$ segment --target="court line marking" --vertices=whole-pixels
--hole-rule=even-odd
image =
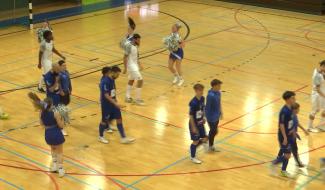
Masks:
[[[14,189],[23,190],[25,189],[14,184],[13,183],[6,180],[2,178],[0,178],[0,182],[1,181],[10,186],[16,188]]]

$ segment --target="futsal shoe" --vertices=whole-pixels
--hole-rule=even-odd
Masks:
[[[114,131],[110,128],[109,128],[105,130],[107,133],[113,133]]]
[[[300,168],[302,168],[307,167],[305,165],[301,163],[297,163],[297,166]]]
[[[285,171],[281,171],[280,174],[282,177],[289,178],[293,178],[293,177],[289,172]]]
[[[126,97],[125,100],[126,103],[133,103],[134,102],[132,98],[131,97],[129,98]]]
[[[103,137],[99,137],[98,140],[98,141],[102,143],[107,144],[110,142]]]
[[[0,115],[0,119],[3,120],[9,119],[9,114],[5,113],[1,113]]]
[[[185,81],[184,79],[180,79],[178,83],[178,85],[179,87],[183,85]]]
[[[145,104],[143,100],[135,100],[135,104],[140,106],[144,106]]]
[[[277,174],[277,166],[275,164],[271,163],[269,167],[270,167],[270,172],[271,176],[276,176]]]
[[[319,131],[319,129],[312,127],[308,128],[308,131],[314,133],[318,133]]]
[[[68,133],[63,129],[61,129],[62,133],[64,136],[68,136]]]
[[[210,152],[221,152],[219,148],[218,150],[218,148],[214,146],[210,146],[208,150]]]
[[[65,174],[65,170],[62,168],[61,167],[58,171],[59,175],[59,177],[63,177]]]
[[[129,137],[125,137],[121,139],[121,143],[124,144],[129,144],[135,141],[135,138]]]
[[[52,162],[50,168],[50,172],[57,172],[58,171],[57,164],[56,162]]]
[[[203,162],[195,157],[190,159],[192,160],[191,161],[196,164],[201,164]]]
[[[176,84],[179,82],[179,77],[175,76],[173,82],[171,83]]]

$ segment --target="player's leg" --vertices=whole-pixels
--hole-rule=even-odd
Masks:
[[[50,168],[51,173],[52,172],[57,172],[58,168],[57,158],[57,154],[56,147],[54,146],[50,146],[51,148],[51,154],[52,160]]]
[[[121,143],[124,144],[129,144],[135,141],[135,138],[129,137],[126,136],[124,129],[122,117],[121,112],[120,110],[115,110],[113,114],[111,115],[111,119],[112,118],[116,119],[117,127],[120,134],[121,139]]]
[[[143,80],[142,76],[140,72],[136,72],[137,85],[136,86],[136,96],[135,103],[138,105],[144,105],[144,102],[141,95],[143,84],[144,83]]]
[[[61,145],[57,145],[55,149],[56,149],[57,153],[57,159],[58,167],[59,177],[63,177],[65,175],[65,171],[63,167],[63,144],[59,144]]]
[[[177,72],[174,67],[175,61],[175,59],[171,57],[172,55],[171,53],[171,55],[168,62],[168,67],[171,72],[174,76],[173,82],[171,83],[176,84],[179,82],[179,76]]]
[[[104,138],[104,132],[107,127],[108,127],[109,117],[110,119],[109,111],[103,106],[101,106],[102,116],[101,123],[100,121],[99,128],[99,139],[98,137],[99,142],[106,144],[109,142],[108,140]]]
[[[291,158],[291,153],[287,151],[284,153],[283,163],[282,161],[281,175],[284,177],[290,177],[290,175],[286,170],[289,162],[290,156]]]
[[[291,140],[292,153],[297,165],[298,165],[299,168],[303,168],[304,166],[301,161],[299,157],[298,150],[298,148],[296,138],[295,138]]]
[[[130,103],[134,102],[133,101],[132,96],[131,98],[131,93],[134,82],[134,79],[131,79],[131,74],[129,74],[129,80],[127,85],[126,92],[125,102]]]
[[[192,144],[190,146],[190,151],[191,161],[196,164],[200,164],[203,162],[197,158],[196,155],[197,146],[199,145],[199,140],[193,140]]]
[[[218,133],[218,127],[219,121],[215,122],[208,122],[209,128],[210,128],[209,135],[209,151],[214,152],[218,152],[221,151],[214,146],[214,141],[215,137]]]
[[[315,119],[316,114],[320,111],[320,99],[319,95],[315,94],[311,96],[312,108],[312,110],[309,116],[308,131],[313,132],[318,132],[318,130],[313,127],[313,123]]]
[[[178,82],[178,86],[182,86],[184,82],[183,76],[182,73],[182,62],[183,56],[184,52],[183,54],[183,49],[181,48],[180,47],[177,51],[177,55],[175,55],[177,59],[176,60],[176,71],[178,74],[179,81]]]

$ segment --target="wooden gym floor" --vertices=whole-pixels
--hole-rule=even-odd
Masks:
[[[325,156],[324,133],[312,134],[307,138],[301,133],[303,140],[299,142],[299,148],[303,162],[308,164],[308,169],[298,171],[292,158],[289,164],[289,171],[298,175],[292,180],[270,176],[268,166],[278,152],[277,136],[277,114],[284,102],[280,99],[283,90],[296,90],[298,102],[302,105],[300,116],[301,123],[306,125],[310,106],[311,75],[320,60],[324,59],[325,34],[324,17],[264,8],[206,0],[198,1],[172,1],[154,1],[106,10],[52,21],[56,46],[67,58],[68,66],[73,78],[72,119],[64,149],[65,165],[68,174],[63,178],[58,178],[56,174],[47,173],[50,160],[49,150],[44,140],[44,131],[38,124],[38,116],[26,96],[27,92],[36,88],[8,91],[36,84],[41,73],[37,68],[38,44],[34,30],[0,36],[0,104],[11,116],[9,120],[0,121],[0,189],[31,189],[35,190],[54,189],[70,190],[85,189],[181,190],[198,189],[209,190],[226,189],[324,189],[319,170],[319,158]],[[136,143],[131,145],[120,145],[118,133],[104,135],[110,139],[108,146],[97,142],[100,114],[98,85],[101,75],[98,71],[104,65],[121,64],[122,53],[117,44],[126,31],[126,15],[130,15],[137,23],[137,32],[142,35],[141,54],[141,61],[145,68],[143,72],[145,83],[143,93],[147,106],[141,107],[129,105],[122,111],[127,134],[137,138]],[[202,165],[194,165],[189,160],[188,103],[193,95],[192,85],[199,82],[206,86],[206,93],[209,88],[209,81],[214,78],[221,79],[224,83],[223,103],[225,116],[221,124],[217,142],[222,152],[210,155],[199,148],[198,157],[204,161]],[[171,85],[172,76],[167,69],[167,51],[162,51],[162,38],[169,34],[171,25],[178,21],[188,24],[181,31],[184,37],[188,34],[183,65],[185,81],[184,87],[176,87]],[[119,99],[123,102],[127,77],[123,74],[117,81]],[[59,58],[54,56],[54,62]]]

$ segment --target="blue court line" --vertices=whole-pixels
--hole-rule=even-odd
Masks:
[[[23,155],[14,151],[6,149],[2,147],[0,147],[0,150],[2,150],[6,152],[14,155],[28,161],[33,163],[44,168],[49,169],[49,167],[44,165],[43,164],[38,162]],[[64,176],[74,181],[88,186],[92,188],[92,189],[101,190],[103,190],[98,187],[83,181],[79,179],[69,175],[66,175]]]
[[[309,184],[320,177],[322,174],[322,172],[318,172],[317,174],[313,176],[309,179],[305,181],[305,182],[301,184],[297,187],[296,186],[296,190],[301,190],[302,189]]]
[[[16,189],[20,190],[24,190],[24,188],[18,186],[2,178],[0,178],[0,182],[1,181],[9,185],[10,186],[14,187]]]

